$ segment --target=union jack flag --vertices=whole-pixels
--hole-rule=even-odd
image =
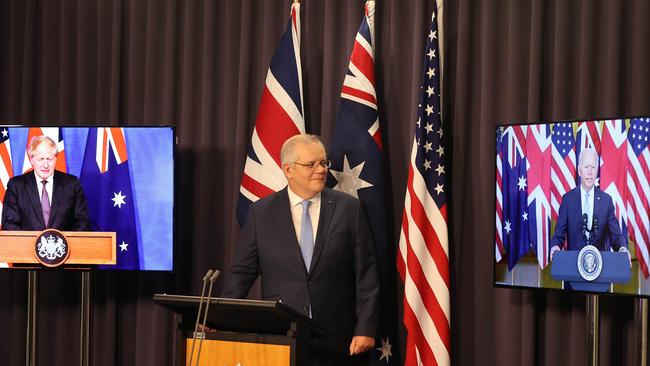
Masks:
[[[619,223],[622,235],[627,239],[627,216],[625,195],[626,195],[625,183],[626,179],[626,169],[628,164],[627,151],[627,131],[624,119],[604,121],[602,133],[600,164],[600,176],[599,181],[600,189],[609,195],[612,199],[615,210],[615,215]]]
[[[650,186],[648,180],[650,173],[650,153],[649,149],[650,137],[650,118],[636,118],[631,120],[627,139],[628,143],[627,152],[628,161],[626,178],[627,184],[627,194],[626,203],[630,236],[635,245],[640,268],[645,278],[649,277],[648,263],[650,259],[649,251],[650,243],[649,233],[650,229],[650,219],[649,215],[650,209]]]
[[[449,365],[451,348],[450,329],[450,277],[448,247],[447,208],[446,159],[443,143],[443,131],[440,112],[440,75],[436,9],[434,9],[425,52],[424,65],[417,120],[409,167],[407,186],[400,236],[397,266],[404,285],[404,322],[407,332],[405,365]]]
[[[261,99],[242,178],[240,189],[240,197],[237,209],[237,216],[239,223],[243,225],[250,204],[264,197],[285,187],[287,183],[281,167],[280,153],[281,147],[285,140],[294,135],[305,133],[305,126],[303,116],[302,82],[300,56],[300,20],[299,15],[300,3],[292,3],[290,20],[270,65]]]
[[[372,233],[380,278],[380,295],[383,306],[380,328],[380,337],[381,345],[372,351],[370,364],[377,365],[396,364],[398,352],[394,347],[396,336],[396,324],[391,321],[396,315],[394,285],[394,252],[391,252],[386,229],[389,225],[386,214],[383,162],[382,149],[375,88],[374,51],[374,19],[375,5],[373,0],[366,2],[364,15],[351,52],[349,67],[343,83],[337,121],[328,155],[332,162],[327,185],[359,198],[364,206]]]
[[[527,174],[528,180],[528,195],[527,199],[528,209],[529,241],[536,252],[539,265],[542,269],[548,265],[549,257],[549,246],[551,215],[550,195],[551,187],[551,163],[552,159],[551,150],[551,134],[549,125],[535,125],[528,128],[528,135],[526,143],[526,158],[528,162]]]
[[[33,169],[27,153],[31,141],[34,137],[44,135],[51,138],[52,140],[56,142],[58,151],[57,160],[55,169],[63,172],[67,172],[67,167],[64,146],[62,128],[56,127],[30,127],[28,134],[22,173],[25,173]]]
[[[106,268],[129,269],[140,269],[139,248],[137,229],[135,219],[135,199],[132,188],[126,139],[122,128],[89,128],[84,156],[81,170],[80,179],[87,200],[88,210],[91,221],[91,229],[98,231],[116,231],[116,242],[117,264],[113,266],[102,266]]]
[[[574,132],[572,123],[555,123],[553,126],[552,140],[553,144],[552,148],[551,179],[552,180],[551,195],[552,219],[557,222],[560,203],[564,194],[576,187],[576,177],[577,169]]]

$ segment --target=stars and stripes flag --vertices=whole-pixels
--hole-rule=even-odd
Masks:
[[[91,221],[91,230],[98,231],[116,231],[116,244],[117,264],[113,266],[101,266],[105,268],[110,268],[136,270],[140,268],[138,239],[135,215],[135,201],[131,184],[131,179],[129,167],[127,143],[122,128],[89,128],[80,176],[80,180],[87,200],[88,210]]]
[[[502,141],[503,127],[499,127],[496,132],[496,215],[495,226],[496,224],[495,237],[495,262],[500,262],[503,257],[504,250],[503,239],[503,165],[502,161],[503,157],[502,152]]]
[[[504,246],[508,254],[508,268],[511,272],[517,263],[531,248],[529,237],[528,210],[528,192],[527,171],[528,163],[526,157],[526,140],[527,126],[510,126],[504,130],[502,147],[504,160],[504,170],[503,174],[504,196],[503,208],[504,212],[504,223],[503,228]]]
[[[305,133],[305,126],[303,116],[302,79],[301,73],[300,50],[300,4],[296,2],[291,5],[291,14],[287,28],[273,57],[267,75],[263,91],[241,182],[237,214],[239,224],[243,225],[250,203],[284,188],[287,183],[281,167],[280,153],[281,147],[285,140],[294,135]]]
[[[618,221],[623,236],[627,239],[627,229],[626,191],[625,184],[626,180],[627,156],[627,130],[625,121],[621,119],[616,120],[608,120],[603,123],[600,160],[600,172],[599,185],[601,190],[608,194],[612,199],[615,211],[615,215]]]
[[[628,143],[627,150],[627,156],[628,162],[626,174],[627,190],[626,204],[628,217],[627,218],[630,236],[635,245],[639,266],[645,278],[649,277],[648,263],[650,259],[649,255],[650,239],[649,235],[650,227],[650,219],[649,215],[650,209],[650,185],[648,181],[650,174],[650,153],[649,149],[650,137],[650,118],[636,118],[631,120],[627,139]]]
[[[23,169],[22,173],[25,173],[33,169],[30,162],[27,150],[31,141],[34,137],[44,135],[51,138],[52,140],[56,142],[58,151],[55,169],[63,172],[67,172],[67,167],[63,137],[62,128],[58,127],[33,127],[29,128],[25,151],[25,157],[23,163]]]
[[[533,125],[528,128],[528,134],[526,144],[526,157],[528,164],[526,171],[528,187],[527,207],[529,231],[529,240],[532,247],[536,252],[539,266],[543,269],[549,264],[549,245],[551,218],[551,207],[550,203],[551,187],[551,175],[552,147],[550,125]]]
[[[553,124],[552,141],[553,145],[552,148],[551,179],[552,183],[551,188],[551,196],[552,220],[557,221],[558,217],[560,203],[564,194],[576,187],[577,162],[576,157],[575,146],[576,142],[572,123],[561,122]]]
[[[439,49],[437,31],[436,9],[433,10],[431,27],[426,46],[418,116],[410,161],[399,245],[397,267],[404,285],[404,323],[407,331],[405,365],[449,365],[451,348],[450,331],[450,279],[448,237],[446,159],[443,143],[443,130],[441,121]]]
[[[370,365],[385,365],[396,364],[398,360],[398,353],[394,346],[396,338],[396,325],[394,321],[396,313],[394,287],[394,252],[390,250],[387,229],[389,225],[387,217],[381,134],[378,116],[374,63],[374,22],[375,2],[371,0],[366,3],[363,18],[355,39],[347,72],[344,79],[336,124],[327,156],[333,161],[328,178],[328,186],[359,198],[363,204],[372,233],[380,279],[380,297],[383,305],[380,328],[380,343],[371,353]]]
[[[2,213],[2,202],[3,202],[9,179],[13,177],[13,171],[11,153],[9,130],[7,127],[2,127],[0,130],[0,199],[0,217]]]

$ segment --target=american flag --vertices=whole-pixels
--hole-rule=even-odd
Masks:
[[[636,252],[640,267],[646,280],[650,274],[648,268],[650,239],[648,233],[650,229],[649,205],[650,193],[650,187],[648,180],[650,173],[650,154],[649,150],[650,130],[650,118],[637,118],[631,120],[627,138],[628,142],[627,153],[628,162],[627,169],[627,197],[626,202],[630,237],[635,242]]]
[[[573,127],[573,123],[555,123],[553,126],[552,140],[553,144],[552,148],[551,179],[552,180],[551,195],[552,219],[557,222],[560,203],[564,194],[576,187],[576,181],[577,165],[575,149],[575,140]]]
[[[366,3],[364,16],[355,39],[348,69],[344,80],[336,123],[328,156],[333,161],[328,178],[328,186],[359,198],[364,207],[372,233],[379,272],[380,284],[380,297],[383,305],[380,328],[380,343],[371,353],[370,365],[389,365],[398,363],[396,344],[396,324],[393,320],[396,313],[394,275],[395,277],[394,254],[389,244],[387,230],[389,226],[387,216],[381,137],[379,124],[375,83],[374,56],[374,21],[375,3],[371,0]]]
[[[397,266],[404,285],[404,322],[407,332],[405,365],[449,365],[451,348],[450,333],[450,276],[448,246],[446,160],[440,111],[440,75],[436,9],[434,9],[431,27],[426,46],[418,116],[412,148],[400,237]]]
[[[496,134],[496,219],[495,226],[496,224],[495,237],[495,260],[497,263],[501,261],[504,252],[503,237],[503,170],[502,139],[503,127],[498,127]]]
[[[237,209],[237,216],[239,223],[243,225],[250,203],[284,188],[287,183],[281,167],[280,152],[281,147],[285,140],[294,135],[305,133],[305,126],[303,116],[302,82],[300,56],[300,3],[292,3],[290,20],[274,56],[267,74],[266,80],[258,111],[255,127],[253,131],[251,145],[248,152],[240,188],[240,197]]]
[[[0,182],[2,183],[0,186],[0,217],[2,213],[2,203],[4,200],[5,193],[7,188],[7,184],[10,178],[13,177],[13,171],[11,153],[10,142],[9,129],[6,127],[2,127],[0,130]]]

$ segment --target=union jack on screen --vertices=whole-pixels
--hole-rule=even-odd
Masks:
[[[291,15],[287,28],[273,57],[267,74],[249,149],[241,182],[237,213],[238,223],[243,226],[247,214],[249,205],[257,200],[282,189],[286,186],[287,182],[282,170],[280,158],[280,149],[285,140],[294,135],[305,133],[305,126],[303,116],[302,82],[300,57],[300,4],[296,2],[291,5]]]
[[[424,57],[424,64],[417,121],[411,155],[400,236],[397,266],[404,285],[404,323],[407,331],[405,365],[449,365],[451,348],[450,333],[450,277],[448,245],[446,158],[443,142],[443,131],[440,112],[440,75],[436,9],[434,9]]]

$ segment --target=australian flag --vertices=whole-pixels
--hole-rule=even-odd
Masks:
[[[123,130],[119,128],[90,128],[88,135],[80,177],[87,200],[89,213],[91,221],[91,230],[100,231],[116,231],[116,247],[117,261],[116,266],[105,266],[109,268],[126,269],[132,270],[139,269],[138,245],[133,192],[131,186],[127,147]]]
[[[526,148],[525,143],[526,127],[518,126],[507,127],[504,133],[502,143],[504,162],[503,184],[504,188],[504,200],[503,213],[504,217],[503,230],[504,246],[508,252],[508,267],[510,271],[514,268],[520,258],[524,256],[531,248],[529,236],[529,228],[527,206],[528,195],[527,190],[527,162],[525,154]]]
[[[359,198],[364,205],[373,236],[381,283],[382,323],[380,328],[381,336],[375,349],[371,351],[372,364],[390,365],[397,360],[397,352],[393,345],[396,341],[395,323],[396,319],[394,284],[394,254],[388,239],[386,229],[389,225],[386,217],[384,179],[381,137],[379,124],[375,83],[373,40],[374,26],[374,2],[367,2],[365,9],[365,14],[354,43],[348,70],[344,79],[336,124],[328,154],[333,163],[328,178],[328,186]]]

